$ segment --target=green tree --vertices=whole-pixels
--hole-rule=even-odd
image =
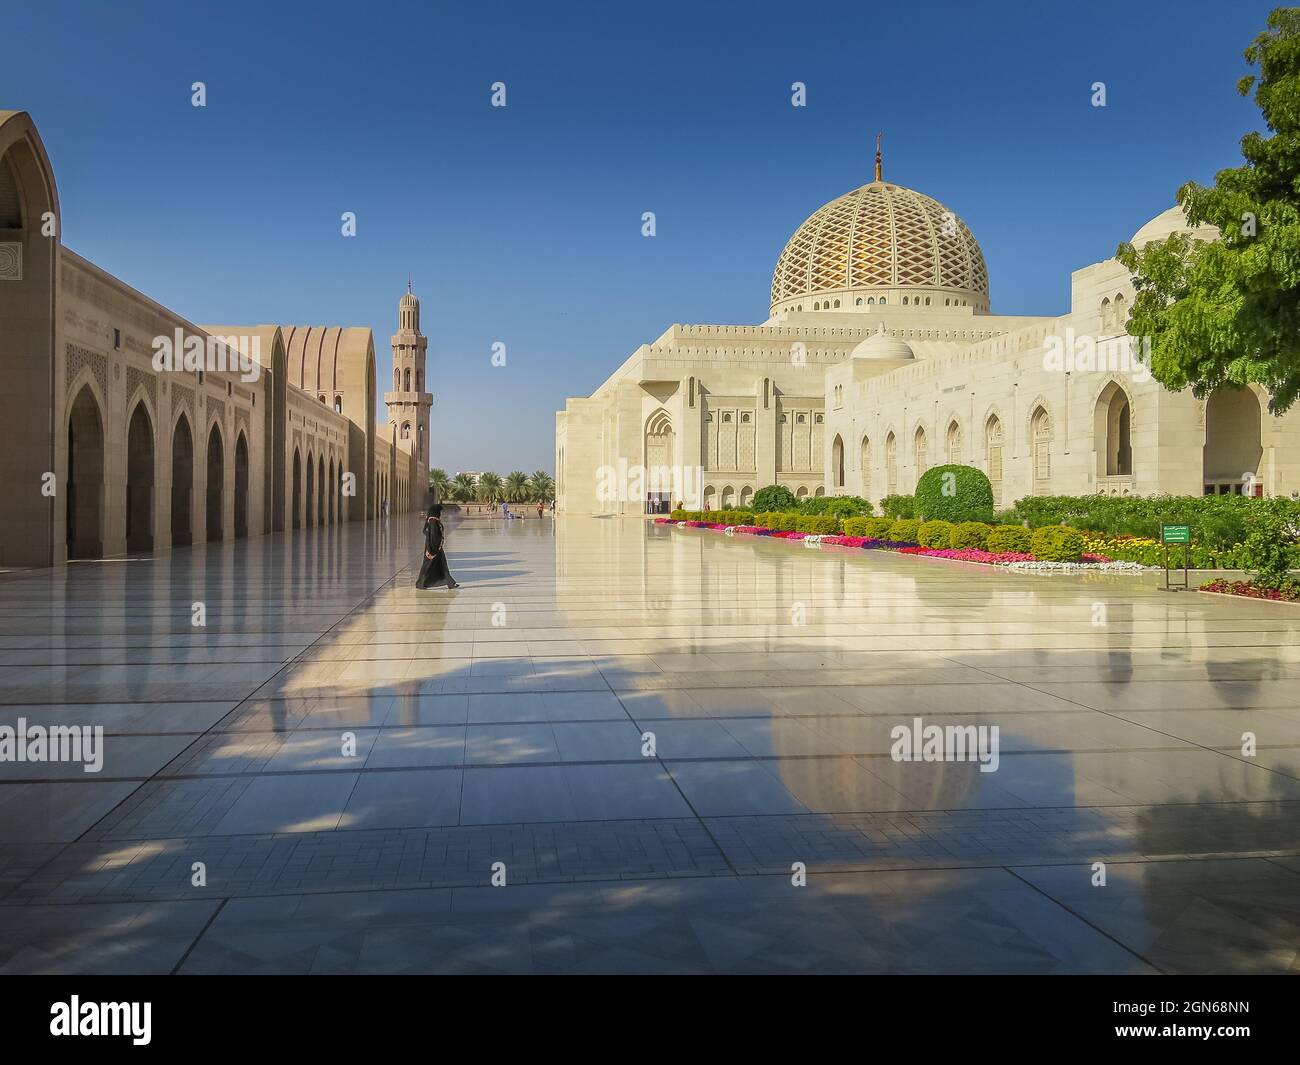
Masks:
[[[773,484],[760,489],[756,492],[752,500],[754,509],[757,513],[795,510],[797,503],[795,496],[789,489],[783,486]]]
[[[1220,384],[1259,383],[1272,393],[1271,410],[1278,414],[1291,406],[1300,394],[1300,8],[1277,8],[1268,15],[1267,27],[1244,52],[1247,63],[1259,71],[1237,83],[1241,95],[1253,94],[1269,133],[1249,132],[1241,140],[1244,165],[1218,172],[1213,188],[1186,182],[1176,195],[1193,227],[1206,223],[1217,226],[1223,239],[1212,242],[1195,241],[1177,234],[1141,249],[1122,243],[1115,256],[1133,273],[1137,292],[1127,330],[1134,337],[1150,337],[1152,375],[1169,389],[1179,390],[1190,385],[1195,395],[1204,396]]]
[[[501,478],[493,472],[483,472],[479,478],[476,495],[480,501],[489,502],[498,502],[502,497],[503,484]]]
[[[529,480],[530,498],[535,501],[548,502],[554,495],[555,486],[552,478],[544,471],[538,470],[533,473]]]
[[[440,468],[434,468],[429,471],[429,487],[439,501],[449,498],[452,486],[452,481],[445,470]]]
[[[456,501],[467,501],[473,499],[475,492],[475,484],[473,479],[468,473],[458,473],[451,482],[450,493],[452,499]]]
[[[529,489],[528,475],[521,471],[516,470],[508,474],[504,480],[503,487],[503,497],[510,502],[523,502],[528,499]]]

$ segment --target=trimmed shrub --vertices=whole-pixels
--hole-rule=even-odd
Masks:
[[[837,517],[868,516],[874,512],[870,502],[857,496],[830,496],[828,497],[808,497],[799,504],[799,512],[811,515],[828,515]]]
[[[758,490],[753,497],[752,504],[755,512],[785,512],[797,510],[797,502],[793,493],[786,487],[773,484]]]
[[[918,528],[917,541],[921,546],[929,548],[946,548],[950,546],[950,540],[954,527],[952,523],[944,520],[933,520],[922,523]]]
[[[867,531],[866,535],[878,539],[883,539],[887,537],[888,533],[895,520],[887,517],[881,517],[879,518],[867,518],[865,527]]]
[[[974,467],[959,465],[940,465],[925,471],[918,482],[915,494],[915,514],[924,519],[941,519],[956,523],[972,521],[990,522],[993,515],[993,499],[991,483],[984,472]]]
[[[957,524],[952,527],[949,544],[953,550],[987,549],[988,537],[994,527],[982,522],[970,521]]]
[[[916,543],[920,523],[914,519],[900,519],[893,522],[888,531],[885,538],[892,541],[904,543]]]
[[[756,513],[753,517],[755,525],[772,529],[778,531],[794,531],[799,517],[798,512],[776,511]]]
[[[867,523],[878,519],[862,517],[844,517],[841,522],[844,535],[849,536],[869,537],[871,535],[867,530]]]
[[[895,520],[915,518],[915,506],[914,497],[910,495],[887,495],[881,499],[881,506],[883,515]]]
[[[1078,530],[1064,526],[1048,526],[1037,529],[1031,536],[1030,551],[1038,561],[1075,562],[1079,561],[1086,547],[1084,536]]]
[[[1008,552],[1025,553],[1031,553],[1031,542],[1032,534],[1029,530],[1018,525],[995,525],[989,530],[986,540],[986,549],[991,552],[1004,553]]]
[[[835,534],[841,531],[839,519],[831,516],[813,515],[798,515],[794,527],[796,531],[812,534]]]

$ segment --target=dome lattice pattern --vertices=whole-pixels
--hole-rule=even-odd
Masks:
[[[963,221],[936,201],[913,190],[883,181],[866,184],[821,207],[794,232],[777,261],[772,284],[772,304],[831,290],[908,287],[955,289],[978,294],[988,301],[988,272],[980,247]]]

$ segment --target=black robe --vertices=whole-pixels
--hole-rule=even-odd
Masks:
[[[430,517],[426,519],[424,530],[424,550],[425,556],[416,583],[417,589],[424,589],[445,581],[450,585],[452,581],[444,548],[444,529],[440,519]]]

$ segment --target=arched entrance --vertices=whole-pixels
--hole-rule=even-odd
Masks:
[[[1030,428],[1032,463],[1033,495],[1050,495],[1052,426],[1050,416],[1044,407],[1040,405],[1036,408],[1031,417]]]
[[[1215,389],[1207,401],[1205,420],[1206,432],[1203,450],[1203,494],[1240,494],[1263,495],[1263,485],[1258,476],[1263,455],[1262,440],[1262,415],[1258,399],[1252,390],[1225,385]]]
[[[671,508],[671,495],[673,488],[672,468],[674,459],[674,436],[670,418],[666,410],[661,409],[655,411],[647,420],[644,437],[645,493],[645,512],[650,513],[667,513]]]
[[[128,424],[127,441],[127,491],[126,518],[127,547],[129,551],[148,551],[153,549],[153,516],[155,455],[154,430],[145,404],[142,400],[136,404]]]
[[[304,526],[311,527],[314,523],[315,485],[315,463],[312,455],[309,451],[306,461],[306,480]]]
[[[210,432],[207,445],[206,520],[206,539],[210,542],[219,542],[223,540],[224,515],[223,510],[224,484],[224,447],[219,427],[214,423]]]
[[[837,434],[834,438],[832,446],[832,464],[833,480],[835,488],[842,488],[845,483],[844,460],[844,446],[841,436]]]
[[[296,530],[301,527],[301,519],[302,477],[300,452],[295,448],[293,460],[291,506],[292,504],[292,529]]]
[[[894,433],[890,432],[887,436],[885,444],[886,488],[886,494],[893,495],[897,493],[897,441]]]
[[[235,452],[234,503],[234,534],[236,538],[244,538],[248,536],[249,457],[247,441],[244,433],[240,432],[237,437]]]
[[[68,432],[67,526],[66,534],[68,558],[101,558],[103,549],[102,522],[103,509],[104,445],[103,423],[98,402],[87,384],[78,393],[69,411]]]
[[[177,546],[192,544],[193,539],[191,520],[194,452],[193,437],[187,417],[182,413],[174,427],[172,444],[171,533],[172,545]]]
[[[332,455],[329,464],[328,499],[328,506],[329,524],[336,524],[338,520],[337,507],[337,479],[335,473],[335,466],[334,459]]]
[[[985,425],[986,468],[992,489],[994,506],[999,508],[1002,504],[1003,456],[1003,432],[1000,420],[996,415],[991,415]]]
[[[1128,395],[1118,383],[1112,381],[1102,390],[1096,405],[1094,417],[1094,446],[1097,452],[1098,477],[1122,477],[1131,476],[1133,472],[1130,432],[1131,420],[1131,407]]]
[[[326,524],[326,500],[328,491],[325,476],[325,467],[323,455],[318,457],[318,474],[317,481],[318,485],[317,498],[317,515],[316,524],[321,525]]]

